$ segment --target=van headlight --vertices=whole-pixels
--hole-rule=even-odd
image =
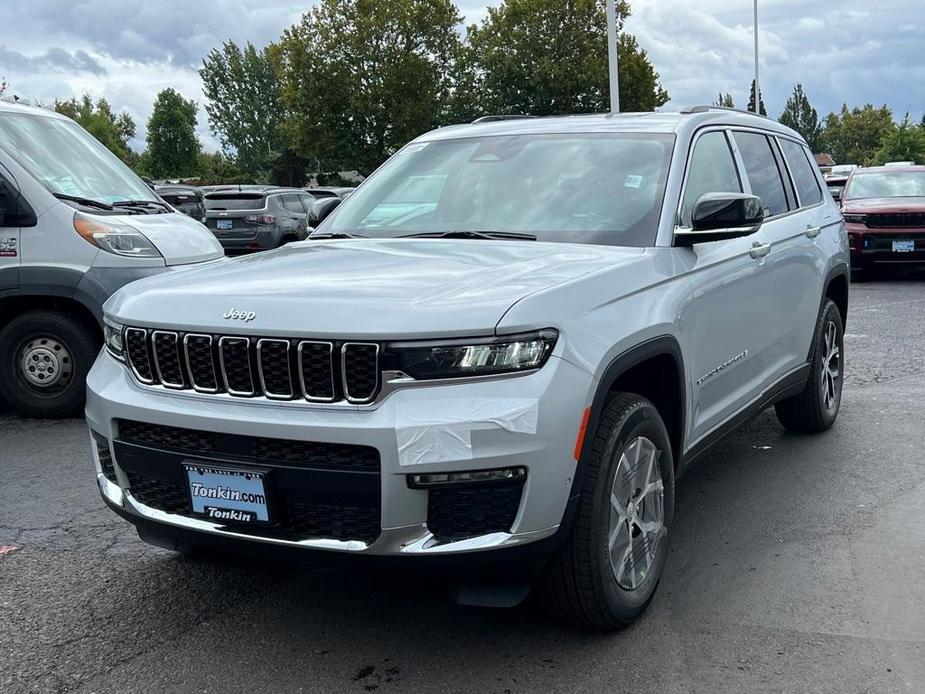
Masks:
[[[162,256],[149,239],[140,232],[129,225],[116,221],[88,215],[76,211],[73,222],[75,231],[84,239],[103,250],[117,255],[135,257],[158,258]]]
[[[124,344],[123,340],[124,326],[109,319],[104,319],[104,342],[107,350],[112,356],[121,361],[124,361]]]
[[[552,351],[559,334],[555,329],[544,329],[535,332],[499,337],[421,342],[404,342],[390,343],[386,349],[386,363],[418,380],[470,377],[512,373],[539,369],[544,365]]]

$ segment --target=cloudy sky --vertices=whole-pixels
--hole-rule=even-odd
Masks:
[[[44,103],[85,93],[106,97],[116,109],[129,111],[139,128],[133,147],[143,149],[144,125],[156,92],[170,86],[201,103],[203,97],[196,69],[210,49],[227,39],[264,45],[275,39],[311,5],[311,1],[259,0],[33,0],[6,3],[0,34],[0,77],[9,81],[8,91]],[[925,16],[910,11],[918,0],[759,0],[762,84],[765,103],[771,115],[778,115],[795,82],[801,81],[821,115],[846,103],[887,103],[900,118],[907,109],[917,121],[925,107]],[[711,102],[719,91],[730,91],[739,107],[746,104],[752,72],[752,4],[750,0],[630,0],[633,13],[625,28],[636,35],[658,71],[676,106]],[[489,3],[483,0],[456,0],[468,23],[481,20]],[[207,149],[218,147],[200,111],[200,135]]]

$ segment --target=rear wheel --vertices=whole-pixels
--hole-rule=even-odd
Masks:
[[[844,334],[841,314],[834,302],[827,299],[820,314],[815,333],[811,372],[805,388],[802,393],[777,403],[775,407],[779,421],[788,430],[801,433],[816,433],[828,429],[835,422],[839,410],[843,384],[844,364]]]
[[[35,310],[13,318],[0,332],[0,385],[7,400],[13,408],[23,414],[40,417],[62,417],[76,415],[82,411],[85,398],[85,379],[102,342],[97,331],[78,318],[60,311]]]
[[[544,604],[554,616],[567,623],[599,631],[613,631],[629,624],[646,609],[657,587],[665,561],[674,506],[673,458],[668,435],[660,415],[652,403],[638,395],[619,392],[607,405],[595,434],[587,443],[590,447],[577,514],[565,545],[552,560],[542,585]]]
[[[286,245],[290,243],[298,241],[298,237],[293,235],[285,235],[280,241],[279,246],[281,247]]]

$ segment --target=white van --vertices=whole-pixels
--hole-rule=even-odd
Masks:
[[[82,412],[84,401],[84,379],[102,343],[102,304],[116,289],[133,280],[184,265],[223,258],[223,250],[214,236],[201,224],[168,205],[110,151],[69,118],[45,109],[0,102],[0,394],[17,412],[35,416],[66,416]]]

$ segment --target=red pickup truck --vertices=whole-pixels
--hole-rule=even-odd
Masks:
[[[874,268],[885,269],[898,266],[925,265],[925,166],[891,166],[856,169],[850,176],[842,194],[842,207],[849,238],[852,270],[859,277],[869,274]]]

